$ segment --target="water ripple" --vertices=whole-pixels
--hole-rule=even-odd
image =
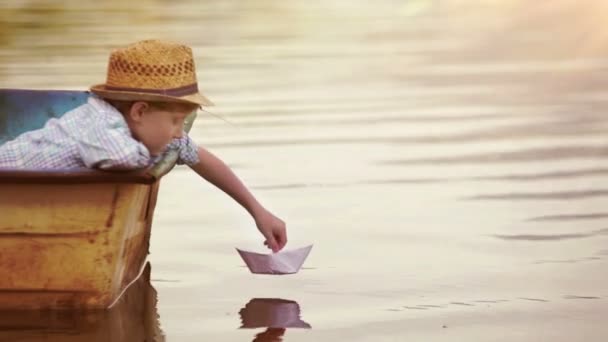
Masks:
[[[449,156],[428,158],[408,159],[400,159],[388,160],[379,162],[380,164],[395,165],[432,165],[455,164],[476,164],[499,163],[536,162],[542,161],[563,160],[600,159],[608,158],[608,146],[590,146],[557,146],[537,148],[529,148],[520,150],[503,152],[500,151],[479,153],[456,156],[451,155]]]
[[[608,213],[588,213],[586,214],[572,214],[552,215],[538,216],[527,219],[527,221],[569,221],[592,220],[599,220],[608,218]]]
[[[544,192],[515,192],[509,193],[487,194],[477,195],[464,198],[470,200],[506,200],[510,201],[527,200],[568,200],[604,197],[608,196],[608,190],[601,189],[603,190],[580,190],[566,191]]]

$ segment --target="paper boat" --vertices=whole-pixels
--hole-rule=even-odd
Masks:
[[[310,252],[312,245],[310,245],[305,247],[297,249],[268,254],[264,254],[246,251],[237,248],[237,250],[251,272],[258,274],[292,274],[298,272]]]

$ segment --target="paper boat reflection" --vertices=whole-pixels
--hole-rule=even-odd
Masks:
[[[312,245],[310,245],[305,247],[293,250],[283,251],[276,253],[264,254],[246,251],[237,248],[237,250],[251,272],[258,274],[290,274],[297,273],[312,249]]]
[[[239,312],[241,318],[242,324],[240,328],[259,328],[263,327],[272,328],[302,328],[311,329],[310,325],[301,319],[299,304],[295,301],[275,298],[254,298],[247,303]]]

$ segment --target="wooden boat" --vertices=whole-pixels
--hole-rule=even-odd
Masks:
[[[125,290],[140,275],[147,256],[152,221],[160,180],[176,163],[178,153],[170,153],[150,169],[118,173],[84,169],[42,171],[0,170],[0,310],[19,309],[51,309],[110,308]],[[24,132],[41,128],[49,118],[57,117],[86,102],[90,93],[73,91],[44,91],[0,89],[0,145]],[[196,114],[188,118],[185,129],[189,130]]]

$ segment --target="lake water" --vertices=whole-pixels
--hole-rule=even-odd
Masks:
[[[141,284],[119,312],[85,320],[68,316],[60,319],[13,317],[12,329],[0,329],[1,341],[337,341],[606,341],[608,332],[604,319],[608,313],[608,159],[606,114],[608,75],[608,3],[602,0],[537,2],[518,0],[240,1],[33,1],[4,0],[0,6],[0,79],[3,88],[82,89],[104,81],[109,50],[145,38],[178,40],[193,46],[201,90],[217,105],[200,114],[190,136],[227,162],[265,205],[288,223],[289,248],[315,244],[303,270],[292,276],[251,275],[233,248],[265,250],[251,218],[225,195],[204,182],[186,167],[177,168],[163,179],[152,232],[150,282]]]

